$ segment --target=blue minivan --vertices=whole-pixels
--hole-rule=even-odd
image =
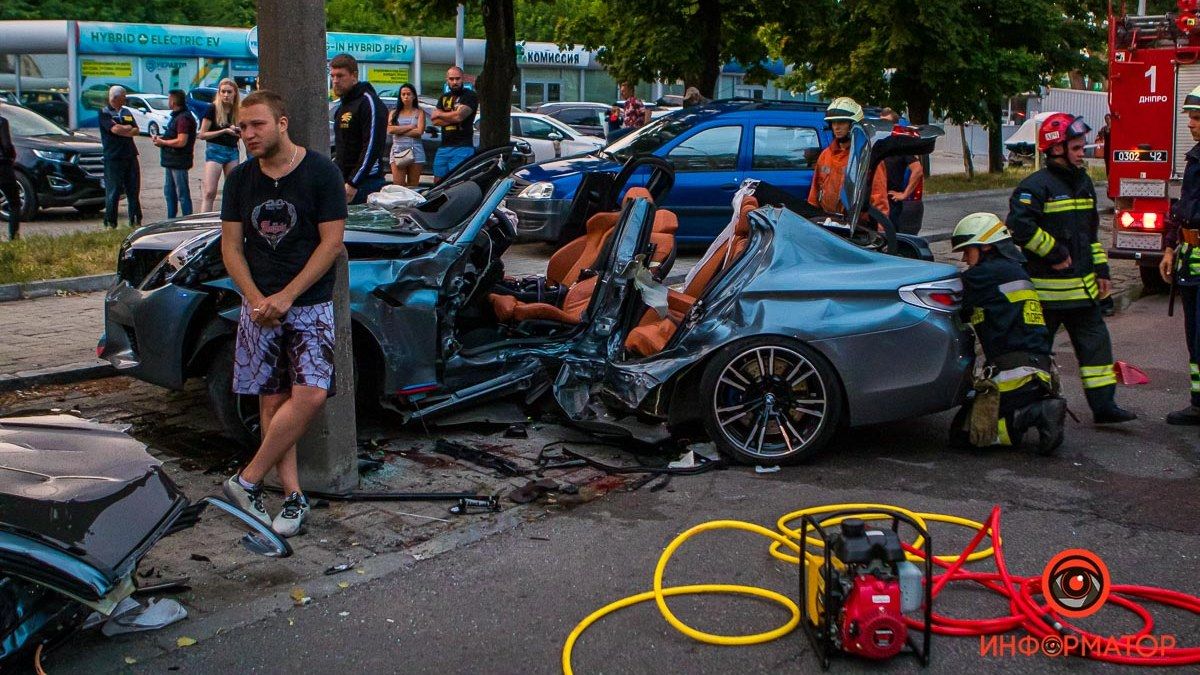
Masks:
[[[518,235],[523,240],[558,242],[575,192],[585,173],[601,171],[617,172],[631,156],[649,153],[673,163],[676,179],[664,206],[679,215],[678,242],[709,243],[728,223],[732,215],[731,199],[744,179],[759,178],[802,198],[807,195],[812,179],[812,169],[821,150],[832,140],[824,118],[825,104],[731,99],[716,101],[670,113],[592,153],[528,166],[514,173],[517,182],[506,203],[519,217]],[[646,178],[635,175],[628,185],[638,185]]]

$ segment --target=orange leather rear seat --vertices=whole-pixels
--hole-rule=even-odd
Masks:
[[[549,260],[545,277],[548,285],[563,285],[570,287],[578,281],[582,272],[593,267],[619,220],[620,212],[602,212],[593,215],[586,223],[584,235],[568,243],[553,254]],[[488,296],[498,320],[507,323],[515,319],[514,309],[524,303],[513,296],[502,294],[492,294]],[[653,199],[645,188],[634,187],[628,189],[622,201],[637,198]]]
[[[631,331],[625,342],[626,349],[640,356],[649,356],[660,352],[674,335],[683,319],[697,300],[720,273],[732,266],[749,245],[749,213],[758,208],[758,203],[752,196],[743,199],[733,235],[726,241],[713,245],[718,247],[705,255],[703,265],[696,273],[682,293],[668,290],[668,316],[662,319],[653,309],[647,310],[636,328]]]
[[[561,308],[547,303],[515,303],[511,316],[515,321],[536,320],[548,320],[571,324],[579,323],[595,289],[597,276],[593,276],[577,283],[569,289]],[[674,249],[674,233],[678,228],[678,220],[673,212],[661,209],[655,212],[651,238],[657,245],[653,260],[662,264]]]

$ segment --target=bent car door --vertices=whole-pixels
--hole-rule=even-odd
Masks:
[[[585,415],[594,387],[601,384],[608,374],[610,365],[621,356],[626,335],[634,321],[634,314],[644,311],[643,297],[653,306],[653,296],[661,289],[665,308],[665,289],[651,278],[649,268],[651,224],[653,220],[654,208],[647,199],[635,199],[624,205],[614,238],[613,254],[600,273],[595,292],[583,319],[587,327],[576,339],[569,352],[564,357],[553,387],[554,396],[565,412],[573,419],[582,419]]]

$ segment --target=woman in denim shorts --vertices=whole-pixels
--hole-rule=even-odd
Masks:
[[[225,78],[219,83],[217,96],[203,118],[197,137],[206,142],[203,184],[203,198],[201,212],[209,212],[213,210],[220,180],[223,175],[227,176],[239,162],[239,153],[240,129],[237,124],[240,101],[240,94],[233,79]]]
[[[389,118],[387,132],[392,135],[393,141],[389,161],[392,170],[393,184],[402,186],[415,187],[419,184],[420,177],[426,158],[421,138],[425,130],[425,114],[418,102],[417,92],[413,84],[406,83],[399,88],[397,106]]]

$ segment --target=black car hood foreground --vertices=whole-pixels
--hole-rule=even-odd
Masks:
[[[135,553],[151,542],[146,540],[163,529],[188,501],[161,469],[161,463],[146,452],[146,446],[112,425],[99,424],[64,415],[0,419],[0,531],[25,536],[87,563],[114,581],[136,562]]]
[[[102,151],[102,145],[100,141],[90,136],[82,134],[46,134],[48,135],[24,136],[14,136],[13,141],[16,146],[55,150],[64,150],[78,152],[93,152],[98,153]]]

